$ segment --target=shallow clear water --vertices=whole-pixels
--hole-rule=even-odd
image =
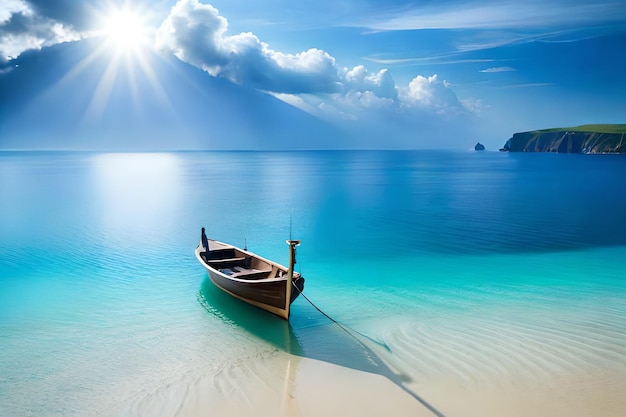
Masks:
[[[369,372],[371,366],[358,358],[360,348],[301,298],[294,303],[290,325],[235,301],[213,288],[193,254],[203,225],[210,237],[239,245],[286,264],[291,218],[293,238],[302,239],[297,264],[307,281],[305,293],[329,315],[378,343],[406,377],[424,386],[439,378],[452,378],[467,384],[489,384],[514,378],[531,381],[602,368],[626,376],[626,195],[626,158],[610,155],[572,155],[426,151],[404,152],[347,151],[343,152],[209,152],[126,154],[42,152],[0,152],[0,409],[11,415],[146,415],[140,399],[185,378],[279,350]]]

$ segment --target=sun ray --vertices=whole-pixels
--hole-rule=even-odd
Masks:
[[[105,108],[109,102],[109,98],[119,71],[120,61],[120,57],[115,57],[109,63],[105,70],[104,75],[100,77],[90,103],[85,112],[84,117],[85,120],[94,120],[99,118],[104,112]]]
[[[84,114],[85,120],[96,118],[102,114],[109,102],[113,88],[120,77],[125,77],[128,82],[129,95],[135,109],[141,112],[142,102],[141,84],[147,81],[152,91],[160,102],[170,111],[175,112],[168,95],[154,71],[150,62],[154,57],[152,52],[153,48],[154,30],[149,24],[149,11],[137,8],[133,9],[128,6],[120,8],[110,8],[96,11],[99,30],[93,31],[93,36],[101,39],[102,43],[99,54],[109,54],[111,58],[94,91],[91,101]]]
[[[80,95],[81,111],[78,126],[92,126],[109,117],[116,118],[114,107],[119,105],[120,92],[126,89],[126,97],[132,104],[132,110],[136,116],[151,117],[145,110],[157,108],[179,118],[179,110],[172,104],[170,93],[164,86],[160,74],[160,66],[169,64],[169,61],[154,53],[154,28],[147,23],[151,21],[150,12],[142,9],[93,9],[95,30],[91,31],[85,42],[91,42],[93,46],[82,59],[56,82],[38,96],[38,100],[43,100],[54,95],[78,78],[85,83]],[[156,99],[158,106],[153,105]]]

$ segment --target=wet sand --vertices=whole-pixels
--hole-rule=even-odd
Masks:
[[[495,383],[490,386],[481,385],[469,386],[453,381],[431,381],[430,385],[422,389],[424,396],[439,406],[439,410],[446,416],[485,417],[523,417],[530,416],[553,417],[623,417],[626,409],[626,377],[616,372],[592,371],[587,374],[575,375],[565,375],[553,378],[548,381],[514,381]]]
[[[257,416],[403,416],[424,417],[437,415],[386,377],[317,360],[299,357],[277,350],[264,355],[234,362],[222,368],[188,374],[149,393],[138,395],[128,408],[117,414],[123,416],[164,416],[195,417],[214,415],[229,417]],[[407,387],[436,408],[440,416],[490,417],[519,416],[574,417],[623,417],[626,406],[626,374],[621,370],[590,370],[577,374],[553,376],[542,380],[522,378],[470,384],[453,377],[407,382]]]
[[[278,351],[268,356],[234,363],[225,368],[200,374],[187,375],[180,379],[162,386],[153,392],[138,396],[129,407],[118,414],[124,416],[164,416],[195,417],[214,415],[229,417],[254,416],[330,416],[334,415],[357,416],[428,416],[433,415],[411,396],[383,376],[356,370],[316,360],[299,357]]]

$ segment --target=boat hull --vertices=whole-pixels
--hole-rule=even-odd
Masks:
[[[240,279],[232,277],[226,274],[219,269],[210,266],[203,256],[202,248],[200,245],[196,250],[196,256],[201,263],[205,268],[210,279],[214,285],[234,297],[238,299],[288,320],[290,313],[290,305],[303,290],[304,284],[304,278],[300,276],[292,280],[292,288],[287,289],[289,278],[288,276],[274,278],[256,279]],[[283,266],[266,260],[255,255],[236,249],[240,252],[245,253],[270,264],[278,270],[288,270]]]

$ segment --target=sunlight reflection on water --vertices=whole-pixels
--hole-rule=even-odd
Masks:
[[[103,154],[92,157],[93,180],[93,196],[99,211],[101,226],[106,229],[144,228],[156,224],[167,229],[168,223],[162,221],[176,214],[177,206],[181,204],[181,175],[178,157],[172,154],[162,153],[148,153],[144,154]]]

